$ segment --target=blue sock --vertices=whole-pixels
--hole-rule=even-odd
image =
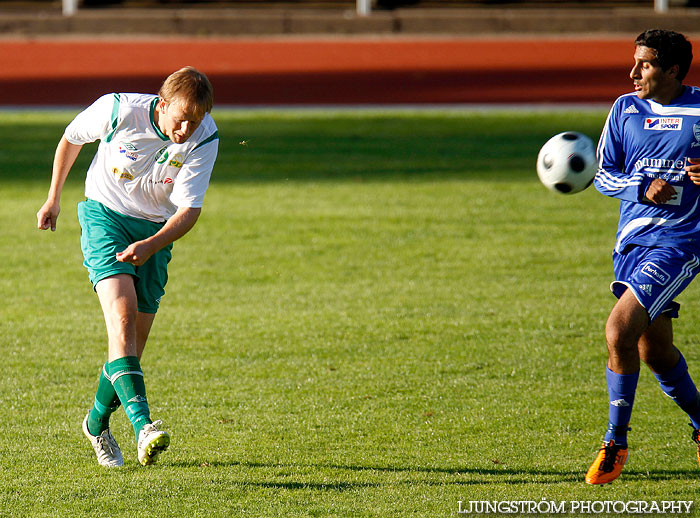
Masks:
[[[669,371],[663,374],[655,374],[662,390],[683,410],[688,414],[695,429],[700,429],[700,395],[688,372],[687,364],[681,353],[680,359],[676,366]]]
[[[616,444],[627,447],[627,433],[630,420],[639,376],[639,372],[632,374],[617,374],[606,367],[606,378],[609,396],[609,422],[604,441],[614,440]]]

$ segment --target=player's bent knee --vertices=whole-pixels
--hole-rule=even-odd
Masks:
[[[606,325],[605,331],[606,341],[610,352],[615,352],[622,353],[636,350],[640,334],[622,322],[618,320],[609,319]]]

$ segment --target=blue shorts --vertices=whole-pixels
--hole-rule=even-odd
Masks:
[[[677,318],[680,305],[673,300],[689,285],[700,269],[700,258],[692,253],[674,248],[653,248],[637,246],[630,248],[623,253],[613,252],[613,265],[616,280],[611,284],[611,290],[618,299],[627,289],[631,290],[639,302],[648,312],[651,322],[662,313],[671,318]]]
[[[81,246],[86,267],[93,287],[103,279],[120,274],[130,274],[134,279],[139,313],[156,313],[168,279],[167,266],[171,258],[172,243],[154,254],[142,266],[136,266],[130,263],[116,261],[116,253],[122,251],[132,243],[145,239],[155,234],[163,227],[164,223],[156,223],[120,214],[93,200],[87,200],[78,204],[78,217],[81,228]]]

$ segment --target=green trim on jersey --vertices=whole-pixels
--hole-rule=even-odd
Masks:
[[[114,102],[111,117],[111,131],[107,136],[105,140],[108,144],[112,140],[117,128],[119,112],[119,107],[121,98],[119,93],[114,93]]]
[[[164,134],[162,132],[156,123],[155,118],[155,109],[159,101],[159,97],[155,97],[151,103],[150,112],[150,120],[153,128],[156,132],[159,138],[164,141],[169,140],[169,138]]]
[[[205,145],[206,144],[218,139],[219,138],[218,131],[216,131],[216,132],[198,144],[193,150],[193,151]]]

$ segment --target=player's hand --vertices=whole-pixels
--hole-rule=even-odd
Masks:
[[[664,204],[671,200],[676,195],[676,191],[673,186],[664,180],[657,178],[652,181],[645,194],[646,198],[655,204]]]
[[[700,158],[688,158],[689,165],[684,168],[692,182],[697,185],[700,185]]]
[[[155,252],[145,241],[138,241],[128,246],[124,251],[116,253],[116,259],[120,262],[124,262],[133,264],[137,266],[143,265]]]
[[[47,200],[37,213],[37,228],[41,230],[46,230],[51,229],[51,231],[56,231],[57,219],[60,212],[60,206],[58,202],[52,202]]]

